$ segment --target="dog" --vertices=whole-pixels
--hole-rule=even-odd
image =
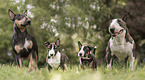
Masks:
[[[78,41],[79,50],[78,55],[80,64],[83,69],[86,67],[91,67],[95,70],[97,70],[97,59],[95,58],[95,54],[96,46],[95,48],[90,46],[81,46],[83,45],[79,42],[81,41]],[[93,50],[93,53],[90,51]]]
[[[49,73],[52,68],[54,69],[58,69],[60,66],[63,70],[63,72],[65,68],[66,69],[67,68],[66,63],[70,64],[69,58],[64,54],[59,52],[61,51],[58,50],[58,48],[60,44],[60,39],[58,38],[55,43],[45,42],[45,45],[47,49],[48,54],[47,55],[46,59],[47,65],[49,71]]]
[[[38,57],[38,50],[37,43],[34,37],[33,37],[28,33],[26,28],[30,25],[31,25],[31,21],[28,17],[27,14],[27,10],[23,12],[25,13],[21,14],[15,14],[9,9],[8,11],[10,19],[11,20],[14,22],[13,32],[12,41],[12,47],[13,51],[16,56],[16,61],[20,68],[21,70],[22,68],[22,62],[23,58],[27,58],[29,55],[30,59],[29,66],[29,71],[32,71],[33,69],[33,64],[32,66],[33,60],[34,57],[35,61],[35,69],[38,69],[37,61]]]
[[[114,55],[119,59],[126,59],[128,56],[129,60],[129,69],[132,70],[133,70],[134,61],[135,59],[134,55],[135,51],[135,43],[132,37],[130,36],[129,31],[126,24],[128,23],[126,23],[127,19],[127,13],[121,18],[114,19],[112,18],[111,24],[109,26],[109,32],[111,35],[111,37],[108,43],[106,50],[106,56],[105,56],[107,64],[107,68],[110,68],[111,70],[112,59],[113,61],[113,55]]]

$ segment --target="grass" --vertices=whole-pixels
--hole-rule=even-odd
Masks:
[[[28,67],[23,67],[23,70],[19,70],[19,68],[18,67],[14,65],[15,66],[11,65],[4,65],[0,64],[0,80],[145,80],[145,66],[139,66],[133,71],[129,71],[128,68],[120,68],[118,65],[117,67],[113,66],[112,70],[109,70],[104,67],[100,66],[99,66],[97,71],[92,71],[92,69],[87,69],[83,70],[78,68],[77,66],[73,66],[72,69],[69,69],[63,72],[61,69],[57,70],[53,70],[49,73],[46,68],[41,68],[37,71],[35,71],[35,70],[29,73],[28,71]]]

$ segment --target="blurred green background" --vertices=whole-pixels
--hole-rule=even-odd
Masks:
[[[145,57],[145,4],[144,6],[145,1],[143,0],[0,0],[0,63],[2,64],[15,62],[14,55],[12,54],[11,41],[11,37],[13,33],[13,24],[14,24],[9,18],[8,9],[11,9],[15,14],[22,13],[27,9],[28,11],[28,15],[33,23],[27,29],[31,35],[32,35],[36,38],[39,50],[39,63],[38,61],[39,66],[44,66],[47,53],[44,43],[46,41],[55,42],[57,38],[60,38],[60,52],[65,53],[69,57],[72,64],[77,64],[79,60],[77,56],[78,50],[78,41],[79,41],[84,45],[97,46],[96,55],[99,64],[104,64],[103,61],[104,61],[105,51],[110,35],[108,31],[109,21],[110,21],[108,17],[111,13],[115,18],[121,17],[127,12],[129,13],[128,18],[127,25],[129,29],[131,35],[134,39],[136,43],[136,52],[138,55],[139,60],[142,62]]]

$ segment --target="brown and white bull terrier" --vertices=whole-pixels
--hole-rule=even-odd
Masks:
[[[121,18],[113,19],[110,25],[109,26],[109,32],[111,35],[111,37],[108,43],[106,50],[106,56],[105,56],[107,64],[107,68],[110,68],[111,70],[111,66],[113,57],[114,54],[118,59],[124,59],[128,57],[129,59],[129,69],[132,70],[134,69],[134,62],[135,58],[134,55],[135,43],[132,37],[130,36],[129,31],[126,25],[127,24],[126,22],[127,18],[127,14],[126,14]]]
[[[33,68],[33,57],[35,60],[35,68],[38,69],[37,63],[38,57],[38,50],[37,43],[34,37],[33,37],[28,33],[26,28],[30,25],[31,25],[31,21],[28,17],[27,14],[27,10],[23,12],[25,13],[21,14],[14,14],[9,8],[9,15],[10,19],[14,22],[13,32],[12,41],[12,47],[14,54],[15,52],[16,57],[16,61],[20,68],[21,70],[22,68],[22,62],[23,58],[27,58],[29,55],[30,59],[29,66],[29,70],[30,72]]]
[[[59,69],[57,68],[62,67],[63,70],[63,72],[66,67],[67,69],[66,63],[70,64],[69,58],[64,54],[59,52],[58,48],[60,44],[60,42],[59,38],[58,38],[55,43],[45,42],[45,45],[47,49],[48,54],[47,55],[46,59],[47,65],[49,71],[49,73],[52,68],[55,69]]]

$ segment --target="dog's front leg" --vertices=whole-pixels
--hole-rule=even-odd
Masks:
[[[52,68],[48,63],[47,66],[49,72],[50,72]]]
[[[133,57],[133,53],[129,58],[129,70],[133,70],[134,68],[134,63],[135,57]]]
[[[38,66],[37,63],[38,57],[36,51],[35,52],[35,57],[36,55],[35,64],[35,69],[38,70]]]
[[[64,62],[60,63],[60,65],[61,66],[63,71],[64,71],[65,67]]]
[[[22,68],[22,60],[20,55],[18,55],[19,66],[21,70]]]
[[[29,54],[30,58],[29,67],[29,71],[30,73],[33,69],[33,64],[32,66],[33,62],[32,53]]]
[[[94,60],[93,63],[93,68],[95,72],[97,69],[97,61]]]
[[[111,66],[113,58],[112,54],[111,56],[110,62],[111,63],[107,64],[107,70],[109,67],[111,71]]]

